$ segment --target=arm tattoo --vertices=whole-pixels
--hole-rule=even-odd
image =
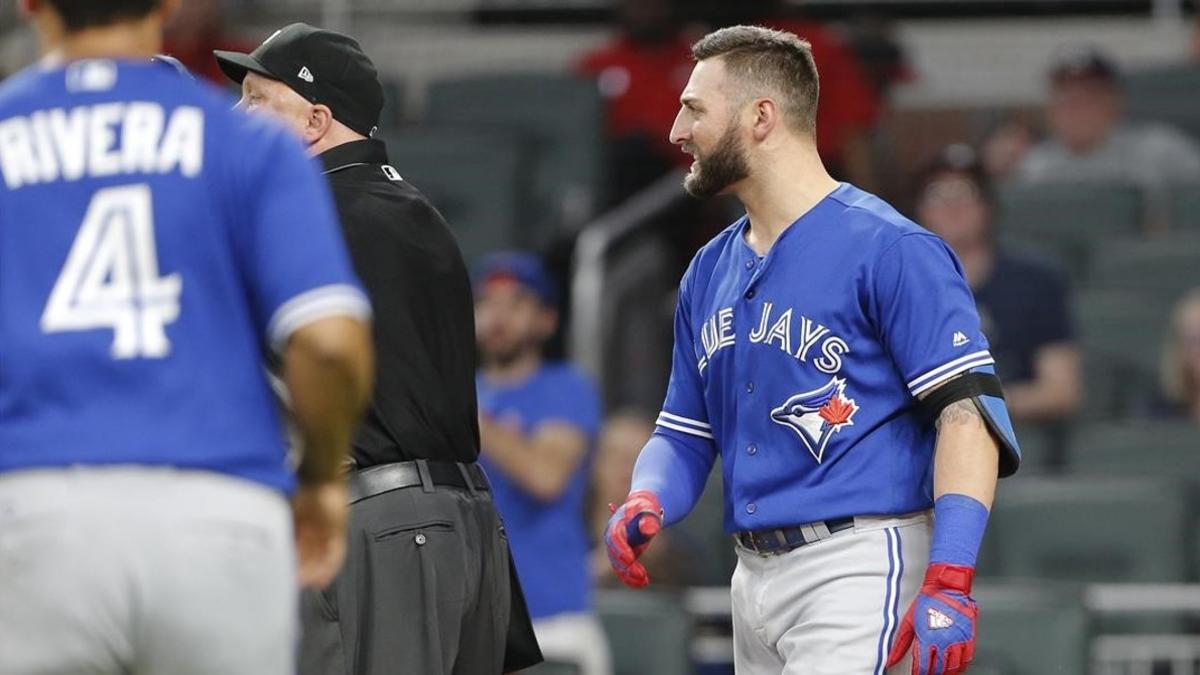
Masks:
[[[949,424],[953,425],[977,423],[982,422],[982,418],[976,405],[972,400],[963,399],[949,405],[942,410],[935,424],[936,428],[940,430],[943,424]]]

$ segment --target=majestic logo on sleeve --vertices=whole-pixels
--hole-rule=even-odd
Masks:
[[[833,377],[827,384],[815,390],[794,395],[770,413],[774,422],[787,427],[797,434],[819,464],[822,460],[824,451],[831,436],[842,428],[853,424],[852,418],[859,408],[855,401],[845,396],[845,378]]]

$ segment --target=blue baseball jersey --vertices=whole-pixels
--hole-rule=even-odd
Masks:
[[[916,406],[918,396],[963,372],[990,368],[993,361],[959,262],[944,241],[907,219],[883,201],[846,183],[841,185],[783,232],[764,258],[745,243],[746,218],[739,220],[699,251],[681,281],[674,333],[675,345],[669,387],[655,433],[667,437],[692,466],[706,474],[719,452],[724,474],[726,530],[735,531],[781,527],[849,516],[901,514],[931,508],[935,426]]]
[[[293,487],[280,419],[262,366],[268,345],[281,346],[294,330],[318,318],[336,315],[366,317],[370,308],[353,275],[327,187],[316,166],[282,127],[232,111],[230,99],[160,63],[99,59],[26,69],[0,86],[0,471],[75,465],[141,464],[213,471],[257,481],[286,492]]]
[[[526,492],[498,466],[488,460],[485,444],[480,461],[488,472],[496,505],[505,522],[518,574],[522,582],[530,614],[535,619],[590,610],[592,585],[588,562],[590,548],[584,512],[594,442],[599,429],[601,414],[598,392],[591,380],[569,364],[544,364],[524,382],[513,384],[493,384],[481,376],[477,380],[480,410],[500,422],[517,425],[525,435],[535,434],[540,426],[549,422],[562,423],[576,427],[588,439],[588,453],[575,470],[562,494],[553,501],[542,501]]]

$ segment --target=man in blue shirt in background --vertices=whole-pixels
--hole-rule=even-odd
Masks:
[[[539,643],[547,660],[578,664],[582,675],[606,675],[611,672],[607,643],[600,624],[592,612],[592,589],[588,567],[589,546],[583,510],[594,443],[601,419],[600,402],[592,381],[570,364],[545,362],[542,349],[558,328],[557,290],[538,257],[525,253],[496,253],[482,260],[475,276],[477,338],[483,368],[477,378],[483,463],[492,482],[494,498],[505,523]]]

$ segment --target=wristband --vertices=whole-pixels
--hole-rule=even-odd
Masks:
[[[987,508],[978,500],[962,494],[945,494],[935,501],[933,537],[930,559],[931,564],[947,564],[974,567],[989,515]]]

